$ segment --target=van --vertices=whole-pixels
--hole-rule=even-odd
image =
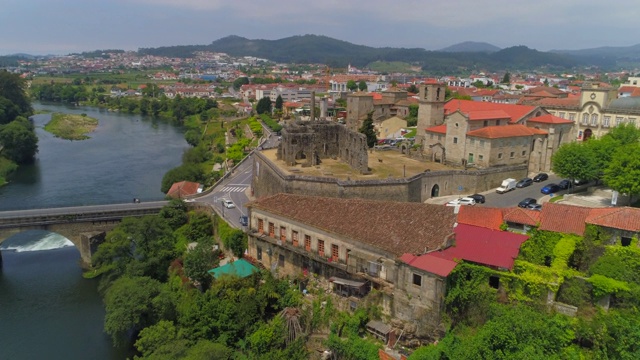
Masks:
[[[508,192],[515,189],[517,184],[516,180],[512,178],[508,178],[508,179],[503,180],[500,186],[496,190],[496,192],[501,194],[504,193]]]

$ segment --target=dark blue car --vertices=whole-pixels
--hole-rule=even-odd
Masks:
[[[541,189],[541,193],[544,194],[550,194],[559,192],[561,190],[560,186],[554,183],[552,183],[545,186]]]

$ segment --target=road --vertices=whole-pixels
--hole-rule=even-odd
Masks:
[[[537,199],[539,204],[541,198],[545,195],[540,192],[541,188],[551,183],[557,183],[563,179],[556,175],[550,174],[548,180],[541,182],[535,182],[530,186],[523,188],[517,188],[507,193],[501,194],[496,193],[494,188],[491,192],[482,193],[485,195],[486,201],[484,204],[479,204],[477,205],[492,207],[511,207],[516,206],[522,200],[529,197]],[[563,194],[567,192],[565,189],[557,194]]]

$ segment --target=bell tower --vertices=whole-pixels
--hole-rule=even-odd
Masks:
[[[425,129],[429,127],[440,125],[444,123],[445,85],[438,83],[430,83],[428,84],[423,84],[419,86],[419,106],[417,122],[416,142],[420,141],[421,143],[425,133]]]

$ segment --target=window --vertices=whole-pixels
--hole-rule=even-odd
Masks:
[[[278,266],[280,267],[284,267],[285,259],[284,255],[283,254],[279,254],[278,259]]]
[[[621,237],[621,246],[626,247],[630,245],[632,240],[630,237],[623,237],[625,236]]]
[[[431,133],[430,135],[430,139],[433,140],[434,138],[434,134]]]
[[[500,124],[500,120],[496,120],[496,126],[499,126]]]
[[[305,235],[305,249],[306,251],[310,251],[311,249],[311,237],[309,235]]]
[[[458,138],[456,137],[453,138],[453,143],[456,144],[458,143]]]
[[[584,115],[583,113],[582,124],[583,125],[588,125],[589,115],[590,114],[585,113]]]
[[[515,152],[510,152],[510,158],[514,158],[515,154]]]
[[[498,159],[502,159],[502,155],[504,154],[500,153],[498,155]]]
[[[596,126],[598,123],[598,115],[596,114],[592,114],[591,117],[591,126]]]
[[[484,121],[483,122],[483,127],[487,127],[488,125],[488,121],[486,120]]]
[[[493,288],[498,289],[500,284],[500,280],[499,277],[495,276],[490,276],[489,281],[489,285]]]
[[[483,159],[483,155],[479,155],[478,158],[481,162]]]
[[[275,238],[275,228],[274,223],[269,222],[269,236],[273,238]]]
[[[484,147],[485,143],[485,141],[484,140],[480,140],[480,147]]]
[[[472,138],[470,140],[470,145],[475,145],[475,140],[476,139]]]
[[[256,249],[256,257],[258,261],[262,260],[262,250],[261,246],[257,246]]]
[[[563,112],[559,112],[558,117],[562,118],[563,120],[565,117],[565,113]]]
[[[299,241],[298,236],[298,232],[296,231],[292,231],[292,240],[293,246],[297,247],[299,245],[298,242]]]
[[[331,252],[332,256],[332,261],[338,261],[339,259],[339,246],[335,244],[332,244]]]
[[[616,117],[616,126],[617,126],[621,125],[623,121],[623,117]]]
[[[608,127],[610,126],[610,122],[611,118],[610,116],[604,116],[603,121],[603,125],[604,127]]]
[[[636,119],[634,118],[629,118],[628,121],[629,123],[634,125],[635,127]]]
[[[574,121],[575,121],[575,115],[577,114],[571,113],[569,115],[569,120]]]
[[[324,246],[324,241],[318,239],[318,253],[320,256],[324,256],[325,251]]]
[[[258,231],[260,234],[264,233],[264,220],[262,219],[258,219]]]
[[[413,285],[420,286],[422,285],[422,276],[417,274],[413,273],[413,277],[412,279]]]
[[[526,156],[526,151],[522,151],[522,156]]]
[[[286,228],[283,226],[281,226],[280,229],[280,239],[281,241],[285,241],[287,240],[286,233]]]

